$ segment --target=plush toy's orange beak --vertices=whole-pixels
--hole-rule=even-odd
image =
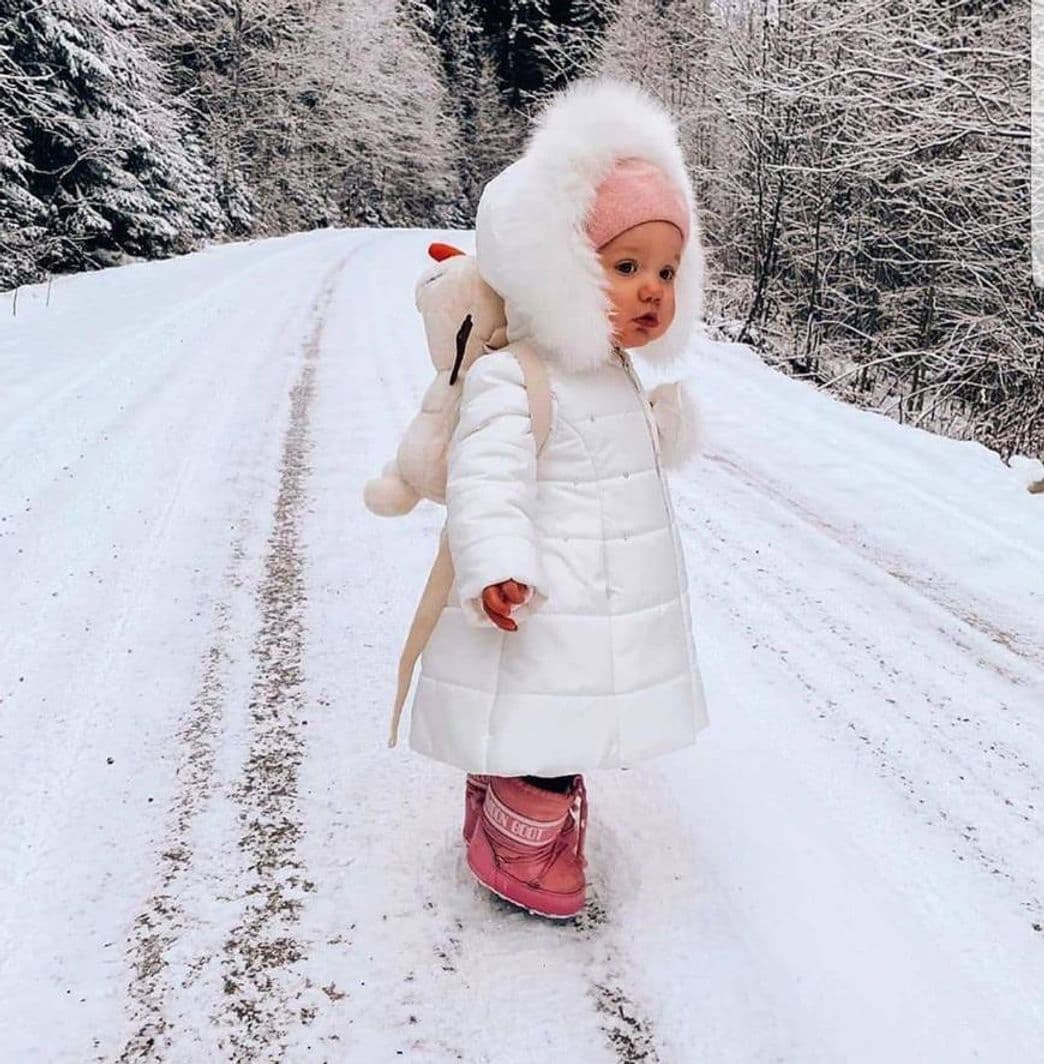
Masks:
[[[465,254],[463,251],[451,245],[439,242],[435,242],[429,245],[428,252],[429,256],[436,261],[440,262],[451,257]]]

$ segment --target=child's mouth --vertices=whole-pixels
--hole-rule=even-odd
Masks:
[[[658,318],[654,315],[648,314],[634,319],[636,323],[645,328],[654,328],[658,323]]]

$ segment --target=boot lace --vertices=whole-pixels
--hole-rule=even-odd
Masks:
[[[571,848],[583,865],[587,865],[584,853],[588,813],[588,803],[585,783],[582,776],[578,776],[574,791],[574,801],[567,815],[567,820],[571,817],[576,827],[576,836],[575,841],[568,837],[565,820],[558,835],[543,846],[518,854],[498,855],[496,859],[499,865],[508,866],[539,861],[538,871],[528,879],[531,885],[540,881],[564,852]]]

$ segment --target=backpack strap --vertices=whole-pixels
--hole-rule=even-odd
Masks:
[[[523,343],[515,343],[504,349],[511,352],[521,364],[525,384],[537,454],[541,452],[549,434],[552,415],[552,407],[550,387],[545,363],[530,345]]]
[[[427,643],[448,598],[454,577],[454,570],[449,548],[446,526],[442,526],[438,551],[416,610],[399,662],[396,698],[390,723],[388,746],[395,747],[397,740],[398,728],[404,703],[412,680],[416,662]]]
[[[439,548],[418,605],[399,661],[396,698],[391,717],[388,744],[389,748],[396,746],[400,719],[417,661],[432,633],[451,590],[455,574],[449,548],[447,530],[445,525],[440,533]],[[550,431],[552,408],[550,387],[545,364],[532,348],[524,344],[514,344],[507,348],[518,360],[522,368],[537,454],[541,452]]]

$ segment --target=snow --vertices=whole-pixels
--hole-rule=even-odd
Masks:
[[[488,896],[468,877],[459,836],[463,781],[454,770],[384,746],[398,650],[437,543],[438,508],[384,521],[363,510],[360,486],[391,454],[430,377],[411,293],[429,239],[471,244],[469,233],[341,230],[211,249],[185,258],[65,278],[0,299],[0,577],[0,808],[0,1036],[5,1061],[282,1060],[788,1062],[1034,1061],[1044,1035],[1044,831],[1039,810],[1044,769],[1044,499],[1025,492],[1040,466],[1025,459],[1008,468],[978,445],[944,440],[842,404],[766,368],[745,347],[699,341],[691,367],[707,420],[707,454],[672,483],[689,559],[712,723],[693,748],[634,769],[590,777],[592,904],[577,926],[544,924]]]

